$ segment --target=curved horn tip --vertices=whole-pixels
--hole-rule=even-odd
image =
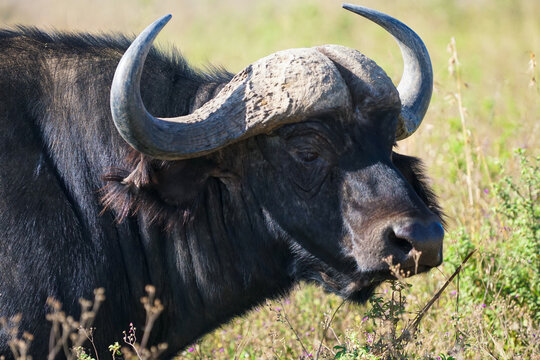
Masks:
[[[172,14],[168,14],[159,18],[146,28],[145,31],[158,32],[169,22],[172,17]]]
[[[134,44],[138,40],[151,43],[157,35],[170,20],[172,18],[172,14],[168,14],[159,18],[143,30],[134,42]]]
[[[357,5],[346,3],[342,4],[342,8],[355,13],[362,16],[378,14],[377,15],[387,15],[378,11],[365,7],[358,5]]]
[[[381,25],[384,29],[385,28],[392,33],[388,27],[387,29],[388,24],[383,24],[389,22],[395,26],[399,25],[408,28],[407,26],[391,16],[382,12],[363,6],[344,3],[341,7],[354,13]]]
[[[156,23],[160,22],[158,23],[164,22],[164,26],[172,17],[172,14],[167,14],[165,15],[164,15],[156,20],[155,23]]]
[[[417,128],[420,124],[428,108],[431,97],[433,85],[433,72],[430,58],[427,50],[422,40],[415,32],[402,22],[388,15],[372,9],[356,5],[346,4],[342,4],[343,8],[368,19],[378,24],[391,34],[398,43],[402,53],[404,64],[404,71],[400,82],[397,88],[399,92],[402,105],[402,111],[400,116],[401,128],[397,135],[401,139],[410,136]]]
[[[125,62],[130,61],[134,58],[137,58],[136,54],[143,53],[143,59],[150,49],[152,45],[154,40],[159,33],[172,17],[171,13],[161,17],[156,20],[151,24],[144,29],[135,39],[126,51],[123,56],[121,60],[122,65]]]
[[[354,13],[361,15],[364,13],[369,13],[378,12],[378,11],[368,8],[364,6],[357,5],[344,3],[340,6],[346,10],[352,11]]]
[[[152,46],[154,40],[159,33],[172,17],[170,13],[155,20],[152,24],[148,26],[138,35],[125,52],[118,64],[113,77],[110,93],[110,104],[111,112],[114,123],[120,134],[133,148],[140,150],[146,147],[133,133],[133,128],[138,128],[138,132],[147,132],[142,123],[144,122],[137,118],[145,117],[140,114],[148,114],[140,97],[140,79],[144,62],[146,57]]]

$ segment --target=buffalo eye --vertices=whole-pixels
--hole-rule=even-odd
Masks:
[[[289,142],[289,154],[291,161],[287,167],[286,175],[295,186],[294,188],[297,194],[303,198],[308,199],[315,195],[326,177],[330,165],[329,158],[331,158],[329,150],[325,149],[324,143],[317,141],[317,137],[299,137]]]
[[[319,154],[315,151],[309,150],[299,150],[295,152],[295,157],[299,160],[303,162],[308,163],[313,162],[319,158]]]

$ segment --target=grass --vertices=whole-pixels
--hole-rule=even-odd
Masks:
[[[540,54],[540,3],[532,0],[499,0],[449,1],[445,0],[385,1],[365,0],[361,4],[395,15],[416,30],[425,41],[432,57],[435,79],[433,100],[423,124],[415,135],[399,144],[399,152],[422,157],[448,216],[449,231],[446,237],[445,262],[438,270],[394,284],[385,284],[367,307],[354,306],[313,286],[300,285],[288,298],[266,304],[210,334],[186,349],[179,357],[184,359],[267,359],[310,358],[375,359],[386,356],[375,345],[386,327],[399,334],[433,297],[472,249],[477,249],[462,271],[426,312],[414,337],[393,352],[393,356],[420,359],[539,359],[540,210],[539,206],[540,92],[534,54]],[[359,49],[382,66],[397,83],[401,74],[401,56],[392,39],[378,27],[340,9],[340,3],[326,0],[277,1],[213,0],[190,2],[138,0],[134,6],[126,0],[111,3],[101,0],[90,2],[59,0],[52,6],[44,6],[45,0],[0,3],[0,20],[9,23],[22,23],[86,30],[112,30],[136,32],[162,14],[172,11],[175,17],[160,36],[161,43],[175,43],[193,64],[203,67],[210,62],[237,71],[256,59],[281,49],[336,43]],[[393,311],[392,315],[376,310],[378,306]],[[392,346],[391,337],[381,340]]]

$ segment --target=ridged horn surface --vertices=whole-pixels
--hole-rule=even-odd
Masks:
[[[148,113],[142,101],[140,93],[140,81],[144,62],[155,37],[172,16],[168,15],[159,19],[143,31],[134,41],[123,56],[116,70],[111,90],[111,109],[114,122],[121,136],[135,149],[153,157],[166,160],[183,159],[201,156],[250,136],[269,131],[285,123],[299,122],[314,114],[350,108],[350,94],[340,74],[330,59],[314,49],[294,49],[278,52],[256,61],[239,73],[222,89],[218,95],[191,114],[174,118],[157,118]]]

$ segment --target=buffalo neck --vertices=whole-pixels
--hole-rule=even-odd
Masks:
[[[157,341],[166,341],[172,354],[218,326],[256,306],[266,299],[280,296],[290,290],[294,280],[290,270],[293,264],[292,256],[286,242],[275,239],[265,227],[261,212],[249,190],[241,186],[226,184],[213,177],[208,183],[191,218],[187,223],[177,226],[170,231],[161,230],[140,216],[141,237],[150,274],[150,281],[156,287],[165,307],[153,335]]]

